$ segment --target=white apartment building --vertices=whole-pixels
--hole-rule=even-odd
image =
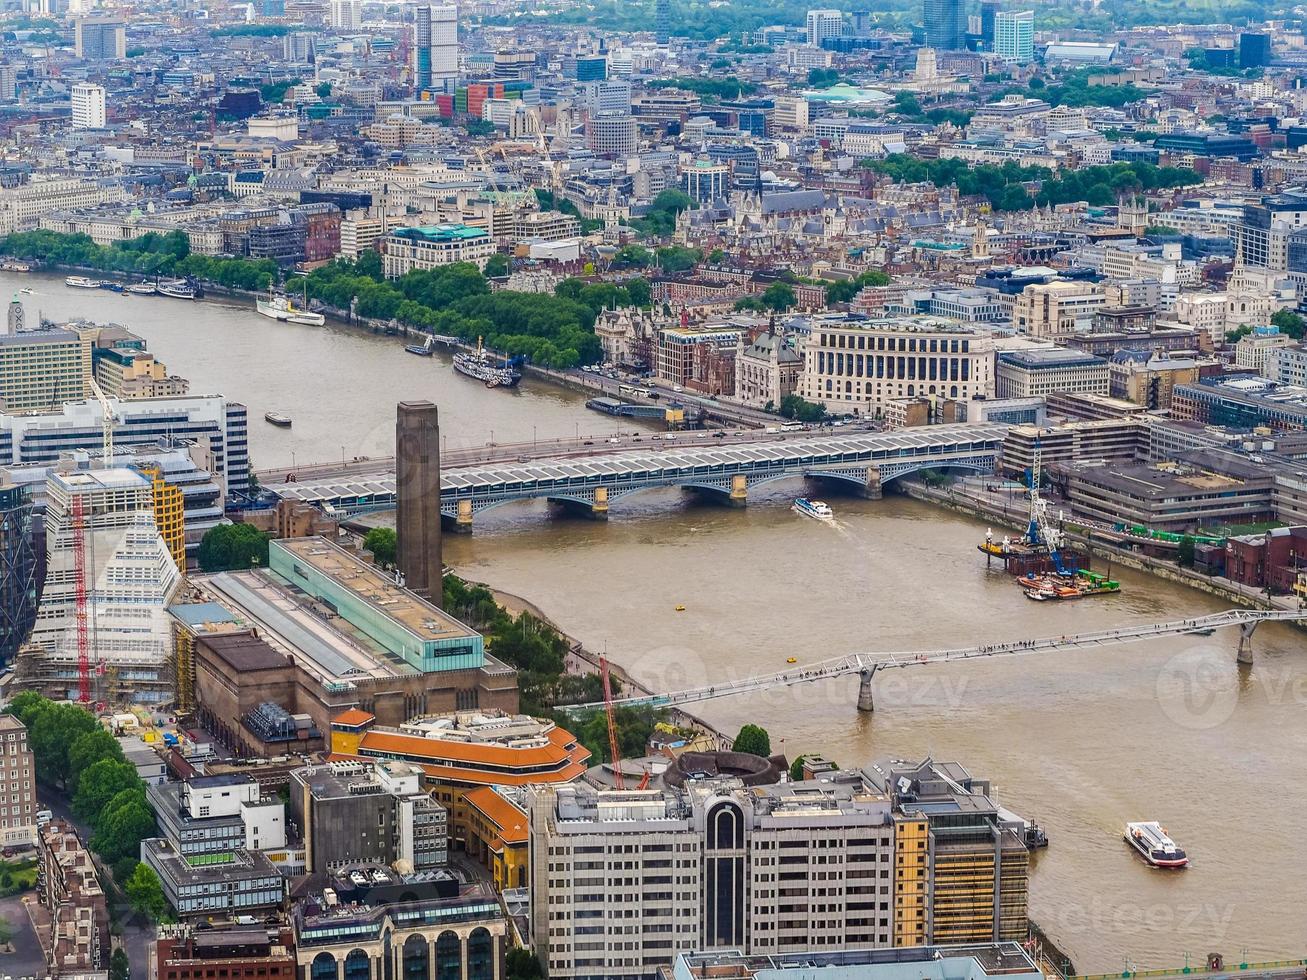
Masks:
[[[819,47],[823,39],[841,36],[843,28],[842,12],[834,9],[808,10],[806,18],[807,42],[810,46]]]
[[[1288,336],[1279,332],[1276,327],[1257,327],[1254,332],[1239,339],[1235,346],[1235,363],[1238,367],[1252,370],[1266,376],[1268,364],[1273,353],[1280,349],[1296,347],[1296,342]]]
[[[1307,389],[1307,347],[1300,345],[1282,346],[1271,351],[1267,360],[1265,374],[1270,380],[1286,385],[1291,385]]]
[[[412,269],[428,269],[459,262],[470,262],[482,267],[495,250],[494,241],[485,229],[450,223],[431,226],[401,228],[391,231],[383,240],[383,261],[384,275],[388,278],[399,278]]]
[[[1177,298],[1175,304],[1175,315],[1178,322],[1185,325],[1206,333],[1210,338],[1214,347],[1223,343],[1226,329],[1228,298],[1226,293],[1181,293]]]
[[[1101,286],[1088,282],[1055,281],[1027,286],[1015,299],[1013,307],[1013,323],[1018,332],[1037,339],[1061,340],[1091,330],[1094,314],[1105,304],[1105,295]]]
[[[991,333],[950,321],[908,317],[866,320],[816,317],[803,348],[804,364],[798,392],[806,401],[825,404],[829,411],[874,415],[882,411],[889,400],[934,395],[966,402],[994,396],[994,342]]]
[[[83,82],[74,84],[71,89],[72,124],[74,129],[103,129],[106,125],[106,93],[104,88],[96,84]]]
[[[36,815],[38,808],[35,780],[35,764],[33,754],[28,744],[26,727],[17,718],[9,715],[0,715],[0,845],[7,847],[20,847],[35,844],[37,839]]]
[[[338,30],[359,30],[362,21],[361,12],[362,5],[361,0],[331,0],[330,7],[330,26]]]
[[[341,220],[341,256],[352,261],[356,260],[362,252],[376,248],[386,232],[386,222],[380,217],[369,216],[366,212],[350,212]]]
[[[93,650],[88,651],[96,664],[97,681],[121,687],[127,700],[146,703],[170,698],[172,683],[169,671],[173,648],[171,624],[166,611],[180,584],[181,574],[155,523],[152,486],[141,474],[128,469],[80,470],[53,473],[48,477],[46,520],[47,574],[30,640],[43,650],[40,660],[46,687],[66,684],[70,699],[76,696],[79,652],[76,606],[77,581],[75,501],[81,499],[85,597],[95,625]]]

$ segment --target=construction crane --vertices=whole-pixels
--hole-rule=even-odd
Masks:
[[[602,683],[607,722],[610,752],[614,776],[615,787],[619,790],[625,789],[620,766],[620,755],[608,662],[605,656],[600,656],[600,663]]]
[[[1051,560],[1057,573],[1062,576],[1069,576],[1074,573],[1064,562],[1061,555],[1061,549],[1064,543],[1064,533],[1053,524],[1048,514],[1048,504],[1040,495],[1042,450],[1038,436],[1034,444],[1029,484],[1030,518],[1026,536],[1027,542],[1033,547],[1042,545],[1047,548]]]
[[[73,538],[75,597],[75,614],[78,667],[78,702],[84,705],[90,703],[90,644],[87,615],[84,499],[82,495],[74,493],[71,503],[71,518]]]
[[[92,392],[100,404],[102,411],[102,445],[104,462],[106,466],[111,465],[114,451],[113,437],[113,427],[116,420],[116,415],[105,393],[93,377],[88,377],[88,382]]]

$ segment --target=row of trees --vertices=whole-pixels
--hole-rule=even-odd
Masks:
[[[215,526],[204,534],[197,552],[197,561],[201,570],[205,572],[213,572],[244,569],[268,566],[269,536],[248,523],[239,522]]]
[[[882,159],[864,161],[864,165],[897,181],[932,183],[937,186],[955,185],[963,196],[984,196],[996,211],[1018,211],[1051,204],[1085,201],[1092,205],[1110,205],[1123,195],[1187,186],[1200,182],[1201,178],[1191,168],[1159,167],[1145,162],[1119,163],[1064,172],[1055,178],[1047,168],[1021,165],[1011,162],[1000,165],[985,164],[973,166],[960,159],[925,160],[906,154],[893,154]],[[1028,185],[1039,187],[1033,196]]]
[[[383,319],[394,319],[427,332],[457,336],[470,342],[481,336],[493,348],[527,356],[534,363],[562,370],[600,359],[603,350],[592,330],[596,312],[585,304],[562,296],[520,293],[506,290],[491,293],[484,275],[472,264],[458,263],[431,270],[413,270],[394,282],[383,279],[379,257],[367,252],[358,262],[338,260],[317,269],[308,278],[308,293],[339,309],[348,309],[355,299],[359,315]]]
[[[5,710],[26,726],[38,781],[69,796],[73,814],[91,827],[90,849],[112,870],[114,879],[123,888],[134,909],[158,920],[168,911],[156,874],[139,860],[141,841],[156,834],[154,813],[146,801],[146,787],[132,764],[125,759],[118,741],[82,706],[68,702],[54,702],[34,692],[23,692],[14,697]]]
[[[277,264],[267,259],[222,258],[191,254],[187,235],[180,230],[163,234],[151,232],[132,240],[99,246],[84,234],[66,234],[43,230],[10,234],[0,244],[0,253],[50,265],[89,268],[107,272],[169,277],[190,276],[228,287],[256,291],[266,290],[279,274]]]
[[[627,280],[621,285],[605,282],[590,282],[572,277],[555,286],[555,295],[581,303],[597,314],[600,310],[634,306],[643,308],[649,306],[651,301],[651,287],[647,280],[638,277]]]
[[[632,219],[628,224],[642,235],[659,238],[668,238],[675,232],[676,217],[683,211],[697,207],[697,202],[683,191],[669,188],[659,193],[654,199],[647,213],[641,218]]]

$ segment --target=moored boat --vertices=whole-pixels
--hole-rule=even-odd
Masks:
[[[125,292],[135,295],[157,295],[158,289],[154,283],[134,283],[125,287]]]
[[[287,296],[274,296],[271,292],[266,300],[261,298],[256,301],[256,309],[259,314],[283,322],[288,322],[306,325],[321,326],[325,324],[325,318],[323,314],[312,312],[295,306]]]
[[[1185,851],[1176,845],[1159,822],[1154,821],[1126,822],[1124,838],[1150,865],[1160,868],[1180,868],[1186,866],[1189,860]]]
[[[435,344],[435,340],[433,336],[428,336],[423,344],[414,344],[406,345],[405,350],[410,353],[418,356],[429,357],[434,354]]]
[[[33,268],[33,264],[13,259],[7,259],[0,263],[0,271],[24,273],[31,272]]]
[[[98,289],[101,285],[100,280],[95,280],[82,276],[70,276],[65,279],[65,285],[70,287],[77,288]]]
[[[834,516],[831,508],[825,502],[801,498],[797,498],[791,508],[796,512],[815,519],[825,521],[832,520]]]
[[[284,428],[292,427],[293,421],[289,416],[279,412],[271,411],[264,414],[265,420],[273,425]]]
[[[514,388],[520,381],[522,376],[519,367],[522,361],[520,357],[502,360],[494,356],[482,347],[479,337],[476,352],[457,353],[453,358],[453,367],[458,372],[483,382],[488,388],[501,387]]]
[[[194,283],[186,278],[157,283],[157,293],[166,297],[189,300],[194,300],[200,295],[200,291]]]

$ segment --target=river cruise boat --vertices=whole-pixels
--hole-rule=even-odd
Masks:
[[[517,386],[522,377],[519,367],[522,358],[504,359],[498,358],[483,348],[479,337],[475,352],[463,352],[453,356],[453,368],[460,373],[483,382],[488,388],[503,387],[511,388]]]
[[[185,278],[157,283],[157,294],[164,296],[178,299],[193,300],[200,296],[200,291],[194,283]]]
[[[271,295],[266,299],[260,299],[256,301],[256,309],[259,314],[283,322],[288,322],[306,325],[321,326],[325,324],[325,318],[323,314],[312,312],[295,306],[288,297]]]
[[[825,503],[821,501],[809,500],[805,498],[797,498],[791,508],[798,513],[818,520],[829,521],[834,517],[832,509]]]
[[[271,424],[283,428],[290,428],[294,422],[289,416],[279,412],[271,411],[264,414],[265,420]]]
[[[97,289],[101,287],[101,282],[84,276],[70,276],[65,279],[65,285],[74,288]]]
[[[1124,838],[1150,865],[1159,868],[1181,868],[1186,866],[1189,860],[1186,854],[1168,835],[1164,827],[1155,821],[1126,822]]]

